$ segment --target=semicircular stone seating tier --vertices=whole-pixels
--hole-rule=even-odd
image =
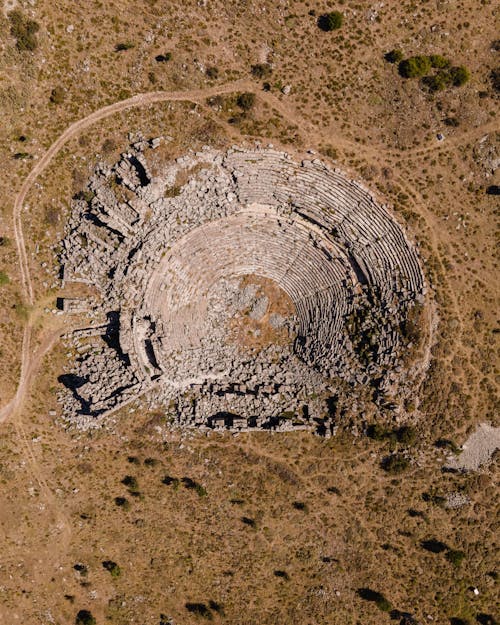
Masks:
[[[196,392],[204,415],[185,414],[185,405],[178,401],[178,421],[203,426],[214,424],[210,401],[215,406],[224,388],[251,388],[251,411],[261,410],[271,420],[283,408],[275,397],[286,395],[278,383],[261,404],[255,385],[248,358],[220,334],[220,326],[229,324],[227,315],[214,320],[214,310],[227,308],[234,293],[232,281],[251,276],[271,281],[294,305],[292,346],[273,349],[274,359],[281,348],[283,365],[297,370],[304,381],[311,374],[311,385],[340,378],[351,384],[369,384],[374,380],[393,379],[406,345],[400,329],[412,307],[423,302],[426,288],[416,250],[386,206],[377,203],[365,188],[317,160],[295,162],[286,154],[267,149],[246,150],[235,148],[223,153],[208,149],[176,160],[153,177],[148,168],[146,141],[125,153],[113,168],[100,163],[89,183],[86,198],[75,201],[63,244],[62,262],[65,282],[84,282],[94,286],[100,294],[91,307],[93,317],[100,316],[104,348],[83,351],[74,373],[81,382],[62,397],[65,413],[86,420],[109,414],[155,386],[167,401],[169,394]],[[89,333],[68,337],[80,354]],[[268,351],[264,350],[252,359],[265,373]],[[174,186],[180,172],[187,181],[181,188]],[[227,426],[230,410],[220,411]],[[106,373],[110,366],[114,373],[110,384]],[[240,391],[238,409],[245,411]],[[128,383],[119,385],[120,374]],[[280,379],[275,370],[269,377]],[[286,380],[295,378],[288,370]]]

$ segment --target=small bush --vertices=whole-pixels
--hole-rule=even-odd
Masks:
[[[384,55],[384,59],[388,62],[393,64],[401,62],[403,59],[403,54],[401,50],[397,49],[393,49]]]
[[[167,52],[167,53],[155,56],[155,60],[158,62],[167,62],[171,60],[172,58],[172,54],[171,52]]]
[[[450,61],[444,57],[440,55],[436,54],[428,56],[432,67],[440,69],[447,68],[450,66]]]
[[[38,23],[25,17],[20,10],[13,10],[8,15],[11,25],[10,34],[16,39],[16,46],[19,51],[34,51],[38,46],[36,35],[40,28]]]
[[[0,286],[8,284],[10,281],[9,277],[8,276],[4,271],[0,271]]]
[[[244,516],[241,519],[242,522],[247,525],[253,528],[257,527],[256,526],[256,522],[254,519]]]
[[[126,475],[121,481],[121,483],[128,487],[128,489],[132,492],[137,492],[139,488],[138,482],[136,478],[134,476]]]
[[[130,504],[126,498],[122,497],[117,497],[113,500],[118,507],[122,507],[125,511],[126,510],[130,509]]]
[[[254,93],[247,92],[239,95],[237,99],[237,105],[245,111],[248,111],[254,107],[256,98]]]
[[[320,16],[317,22],[318,27],[325,32],[330,32],[334,30],[340,29],[343,23],[343,14],[337,10],[332,12],[326,13]]]
[[[180,481],[178,478],[172,477],[167,475],[163,478],[162,483],[168,486],[172,485],[175,491],[178,489],[180,485]]]
[[[470,73],[468,69],[464,66],[460,66],[458,67],[454,67],[450,68],[449,72],[450,80],[454,87],[458,87],[462,86],[467,83],[470,79]]]
[[[117,563],[114,562],[110,560],[107,560],[102,562],[102,566],[108,571],[109,571],[112,577],[114,578],[118,578],[121,574],[121,570]]]
[[[212,620],[213,616],[206,604],[202,603],[186,603],[185,606],[187,610],[191,613],[195,614],[204,618],[208,620]]]
[[[460,566],[462,562],[465,557],[465,553],[463,551],[457,550],[449,549],[445,555],[446,559],[452,564],[457,567]]]
[[[419,78],[428,74],[432,67],[429,57],[418,55],[401,61],[398,66],[398,70],[401,76],[405,78]]]
[[[75,625],[96,625],[96,620],[92,614],[89,610],[81,610],[77,613],[75,621]]]
[[[207,77],[211,79],[215,79],[218,78],[219,74],[219,72],[218,68],[214,66],[211,66],[206,69],[206,73]]]
[[[375,423],[368,426],[367,431],[367,436],[373,440],[380,441],[384,440],[388,436],[389,432],[385,427],[378,423]]]
[[[392,608],[391,603],[387,600],[383,594],[372,590],[368,588],[360,588],[357,592],[358,596],[367,601],[374,602],[380,610],[386,612],[390,612]]]
[[[259,79],[264,79],[269,77],[272,73],[272,69],[270,65],[266,63],[264,64],[260,63],[251,66],[251,72],[253,76]]]
[[[301,511],[307,512],[308,510],[307,504],[306,504],[302,502],[295,501],[293,504],[294,509]]]
[[[409,426],[403,426],[396,431],[396,435],[398,442],[403,445],[408,446],[413,445],[416,441],[417,433],[413,427]]]
[[[277,577],[279,577],[287,581],[290,579],[290,578],[287,572],[282,570],[276,570],[272,573]]]
[[[426,87],[432,92],[438,92],[443,90],[450,86],[452,83],[450,76],[448,72],[441,71],[434,75],[424,77],[422,83]]]
[[[387,472],[393,474],[397,474],[401,473],[407,469],[409,465],[409,460],[400,454],[393,454],[383,459],[381,463],[382,468]]]
[[[131,49],[135,47],[135,44],[134,44],[130,42],[121,42],[115,45],[115,50],[116,52],[125,51]]]

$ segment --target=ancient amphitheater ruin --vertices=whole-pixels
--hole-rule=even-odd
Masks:
[[[411,309],[424,303],[425,284],[417,252],[387,208],[377,203],[366,189],[312,157],[297,163],[286,154],[269,148],[217,150],[208,147],[169,163],[153,175],[148,159],[160,140],[135,142],[114,166],[99,164],[80,198],[74,200],[61,255],[63,283],[85,283],[95,291],[95,298],[63,300],[63,310],[88,314],[88,326],[69,333],[65,340],[76,355],[71,370],[60,376],[65,385],[60,397],[66,417],[80,428],[98,426],[106,416],[140,397],[149,406],[165,411],[173,425],[242,430],[257,428],[284,429],[312,429],[328,435],[332,426],[330,404],[340,385],[351,389],[370,387],[374,399],[401,383],[405,375],[405,355],[410,346],[402,328]]]

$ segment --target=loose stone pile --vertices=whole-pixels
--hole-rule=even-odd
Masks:
[[[401,365],[407,342],[401,329],[411,307],[422,304],[426,290],[416,251],[386,208],[376,203],[364,188],[316,160],[296,163],[283,153],[267,149],[232,149],[222,154],[209,148],[165,166],[158,175],[152,176],[145,155],[155,144],[140,141],[113,166],[99,164],[80,198],[73,203],[61,257],[64,282],[83,282],[96,288],[96,301],[86,303],[98,324],[69,334],[66,341],[78,353],[75,370],[61,377],[67,389],[60,395],[66,417],[81,427],[94,427],[107,415],[144,394],[152,406],[161,406],[175,424],[203,427],[256,428],[309,428],[329,432],[329,413],[326,400],[335,395],[338,385],[369,386],[378,391],[394,387],[403,372]]]

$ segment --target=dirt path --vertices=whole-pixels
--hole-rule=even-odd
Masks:
[[[93,124],[118,112],[132,108],[164,101],[188,101],[200,103],[208,97],[238,91],[259,92],[260,98],[276,109],[283,116],[296,125],[311,138],[311,145],[318,144],[322,139],[314,125],[301,117],[290,103],[271,93],[262,91],[252,80],[241,79],[226,84],[203,89],[169,92],[162,91],[140,94],[104,107],[73,123],[56,139],[29,173],[15,199],[13,213],[14,236],[18,253],[22,287],[26,301],[31,307],[34,303],[34,294],[22,225],[22,212],[26,197],[34,182],[48,166],[57,153],[68,141]],[[0,410],[0,423],[16,412],[27,389],[29,379],[28,372],[30,368],[28,364],[30,349],[32,322],[29,321],[24,331],[22,352],[21,373],[17,391],[13,399]],[[406,151],[404,157],[442,149],[461,143],[478,134],[485,134],[496,127],[496,122],[458,135],[446,142]],[[390,155],[401,156],[399,151],[379,146],[363,146],[363,151],[378,161],[381,152]],[[358,144],[338,135],[334,142],[347,148],[361,148]]]

